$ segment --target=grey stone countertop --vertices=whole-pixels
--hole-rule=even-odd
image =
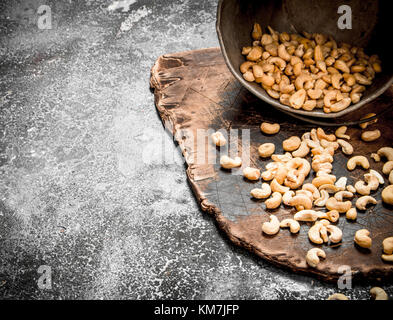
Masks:
[[[337,285],[324,283],[310,277],[298,275],[276,267],[231,244],[217,228],[212,218],[200,210],[188,184],[181,156],[163,127],[155,109],[153,96],[149,89],[150,68],[159,56],[166,53],[218,46],[215,28],[216,0],[121,0],[9,1],[0,3],[0,282],[0,299],[15,299],[325,299],[334,292],[343,292],[352,299],[369,299],[370,285],[353,284],[351,290],[338,290]],[[36,12],[44,2],[50,9],[50,22],[47,9],[41,17]],[[172,161],[162,161],[163,156],[169,156]],[[383,287],[392,295],[391,287]]]

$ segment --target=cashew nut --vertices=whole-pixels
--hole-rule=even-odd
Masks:
[[[384,239],[382,244],[383,246],[383,250],[386,255],[392,255],[393,253],[393,237],[389,237]]]
[[[315,200],[314,203],[315,206],[321,207],[325,206],[327,201],[329,198],[329,193],[325,190],[321,190],[320,195],[321,193],[321,197],[320,198]]]
[[[353,154],[354,149],[353,148],[351,144],[345,140],[341,139],[338,139],[337,142],[341,147],[344,154],[349,155]]]
[[[384,180],[383,176],[378,172],[372,169],[370,169],[370,174],[374,175],[378,180],[379,182],[379,184],[383,184],[385,183]]]
[[[306,255],[306,260],[307,264],[311,267],[316,267],[320,261],[319,257],[324,258],[326,258],[326,254],[325,253],[322,249],[317,248],[313,248],[309,250]]]
[[[344,198],[349,198],[349,199],[353,197],[354,195],[354,194],[348,191],[341,191],[337,192],[334,196],[337,200],[342,202]]]
[[[355,184],[355,186],[356,192],[360,194],[361,195],[369,195],[371,191],[371,187],[367,185],[366,185],[364,181],[357,181]]]
[[[255,63],[250,61],[247,61],[245,62],[240,65],[240,70],[242,74],[243,72],[243,74],[247,72]]]
[[[380,162],[381,160],[380,156],[376,153],[371,153],[370,157],[376,162]]]
[[[266,208],[269,209],[275,209],[279,207],[281,203],[282,199],[282,196],[280,192],[273,192],[272,197],[265,201]]]
[[[320,220],[322,221],[318,221],[309,229],[308,234],[310,241],[316,244],[321,244],[328,241],[327,235],[327,231],[326,226],[330,224],[330,222],[326,220]]]
[[[247,167],[243,169],[243,175],[246,179],[251,180],[259,180],[260,176],[260,170],[255,168]]]
[[[372,244],[372,239],[369,237],[370,233],[367,229],[359,229],[355,234],[354,240],[357,245],[364,248],[371,248]]]
[[[319,218],[319,215],[317,211],[308,209],[309,210],[302,210],[298,212],[294,215],[294,219],[298,221],[310,222],[315,221]]]
[[[298,149],[301,143],[301,139],[297,136],[293,136],[283,141],[282,146],[283,144],[283,149],[290,152]]]
[[[329,141],[332,142],[336,140],[336,136],[333,134],[331,134],[327,135],[322,128],[317,128],[317,131],[316,131],[318,139],[320,140],[324,139]]]
[[[351,158],[350,158],[347,163],[347,169],[351,171],[355,169],[357,167],[355,166],[360,166],[364,168],[365,169],[369,169],[370,166],[367,158],[363,156],[355,156]]]
[[[255,40],[260,40],[262,36],[262,31],[261,27],[258,23],[254,23],[252,34],[252,38]]]
[[[266,134],[270,134],[270,135],[278,133],[280,130],[280,125],[278,123],[270,124],[272,123],[263,122],[260,127],[261,131]]]
[[[271,190],[270,185],[267,183],[262,183],[262,184],[261,188],[256,188],[252,189],[250,193],[252,197],[256,198],[257,199],[262,199],[266,198],[270,196],[272,191]]]
[[[274,153],[275,149],[275,145],[272,143],[265,143],[261,145],[260,145],[258,149],[258,153],[260,157],[266,158],[271,156]]]
[[[296,195],[301,195],[305,196],[311,200],[314,200],[313,197],[312,191],[311,193],[310,191],[301,189],[302,190],[296,190]]]
[[[356,204],[357,209],[362,210],[366,210],[367,205],[370,204],[377,204],[377,203],[376,199],[371,196],[366,195],[357,199]]]
[[[351,103],[351,98],[347,97],[348,98],[343,98],[343,99],[331,105],[330,108],[331,112],[338,112],[343,110],[347,108]]]
[[[377,130],[369,131],[365,131],[361,134],[361,138],[363,141],[370,142],[377,140],[381,135],[381,134],[380,130],[376,129]]]
[[[347,185],[346,188],[346,190],[354,194],[355,192],[356,194],[356,188],[353,188],[355,187],[351,185]]]
[[[385,175],[389,175],[390,173],[393,169],[393,160],[389,160],[391,161],[387,161],[384,165],[382,171]]]
[[[331,222],[337,222],[339,219],[339,212],[336,210],[330,210],[332,211],[324,212],[318,212],[318,218],[321,219],[326,219],[330,221]]]
[[[337,95],[337,92],[335,90],[331,90],[326,93],[323,100],[324,102],[324,106],[328,108],[330,108],[332,104],[331,100],[335,100]]]
[[[336,210],[340,213],[345,213],[350,209],[352,205],[351,201],[346,201],[342,202],[333,197],[331,197],[327,200],[326,204],[326,208],[329,210]]]
[[[305,157],[309,153],[310,149],[308,145],[307,141],[302,141],[299,148],[296,151],[292,152],[293,157],[301,157],[301,158]]]
[[[271,190],[276,193],[277,192],[281,194],[283,194],[291,189],[288,187],[283,186],[278,183],[276,178],[274,178],[270,184]]]
[[[295,233],[299,232],[300,228],[300,224],[295,220],[291,219],[285,219],[280,222],[280,226],[281,228],[285,228],[289,227],[291,233]]]
[[[381,258],[386,262],[393,262],[393,254],[391,255],[382,254]]]
[[[387,294],[382,288],[378,287],[374,287],[370,289],[370,293],[374,299],[375,300],[388,300],[388,296]]]
[[[367,183],[367,186],[369,186],[371,190],[375,191],[376,190],[378,189],[380,182],[378,178],[374,174],[370,173],[364,175],[364,178]]]
[[[295,206],[298,211],[304,210],[308,210],[312,208],[312,200],[308,197],[304,195],[298,194],[300,195],[296,195],[290,199],[288,203],[289,203],[290,206]]]
[[[336,186],[337,185],[331,184],[325,184],[319,187],[319,189],[320,193],[323,190],[325,190],[329,193],[336,193],[343,190],[344,189]]]
[[[227,156],[228,155],[223,155],[220,159],[220,163],[223,168],[227,169],[231,169],[236,167],[240,167],[242,163],[242,161],[240,157],[236,157],[233,159]]]
[[[268,222],[264,222],[262,225],[262,231],[267,234],[269,235],[273,235],[278,233],[280,229],[280,223],[277,217],[273,215],[270,215],[270,221]]]
[[[377,152],[377,154],[381,157],[387,157],[385,158],[389,161],[392,161],[393,159],[393,148],[389,147],[381,147]]]
[[[288,152],[283,155],[277,155],[273,154],[271,157],[273,161],[278,162],[280,162],[284,163],[288,162],[293,158],[291,154],[291,153]]]
[[[291,57],[292,56],[288,53],[284,44],[280,44],[278,47],[278,56],[286,61],[290,61]]]
[[[312,99],[314,100],[318,100],[322,95],[323,93],[322,89],[316,88],[314,89],[308,89],[307,92],[308,96]],[[321,81],[323,81],[322,79]]]
[[[345,62],[341,60],[336,60],[334,64],[334,67],[339,70],[343,72],[344,73],[350,73],[350,70]]]
[[[258,61],[261,57],[263,52],[261,47],[257,46],[254,46],[250,51],[247,56],[247,60],[252,61]]]
[[[285,205],[289,206],[289,202],[291,199],[295,194],[295,192],[291,190],[290,190],[286,192],[285,192],[282,197],[282,201]]]
[[[348,139],[349,141],[350,137],[350,136],[345,134],[347,130],[347,127],[346,126],[342,126],[338,128],[335,132],[336,137],[339,138],[344,139]]]
[[[320,176],[318,177],[317,177],[312,180],[312,184],[316,187],[318,188],[322,185],[327,184],[334,184],[336,180],[333,176]]]
[[[289,98],[289,102],[292,107],[296,109],[300,109],[303,105],[306,98],[306,92],[304,89],[300,89],[290,96],[292,97]]]
[[[337,243],[341,241],[342,239],[342,233],[341,229],[336,226],[332,225],[327,225],[326,228],[328,232],[330,234],[329,238],[332,243]]]
[[[310,183],[307,183],[302,186],[302,190],[306,190],[311,192],[313,196],[313,200],[316,200],[320,198],[320,193],[317,187]]]
[[[211,136],[213,143],[217,146],[224,146],[226,143],[227,142],[224,136],[221,132],[218,131],[214,133]]]
[[[353,208],[349,209],[346,213],[346,218],[349,220],[356,220],[357,216],[357,212],[356,208]]]
[[[341,177],[336,181],[335,185],[343,190],[345,189],[347,182],[348,179],[345,177]]]
[[[273,39],[271,35],[267,34],[263,34],[261,39],[261,43],[264,47],[265,46],[272,43],[273,41]]]
[[[334,150],[337,150],[339,146],[339,145],[336,141],[332,142],[329,141],[325,139],[321,139],[320,143],[323,148],[328,148],[333,147]]]
[[[391,205],[393,205],[393,185],[388,185],[382,192],[382,199],[384,203]]]
[[[383,252],[386,254],[382,254],[382,259],[387,262],[393,262],[393,237],[389,237],[384,239],[382,244],[383,246]]]

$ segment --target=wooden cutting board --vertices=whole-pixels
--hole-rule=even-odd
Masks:
[[[255,200],[250,197],[250,190],[260,185],[261,181],[257,182],[246,181],[242,176],[233,174],[220,168],[219,162],[220,152],[212,143],[206,139],[205,150],[197,147],[198,130],[233,130],[240,133],[236,143],[240,153],[246,151],[242,141],[241,129],[250,129],[250,147],[251,165],[263,169],[270,160],[262,160],[257,153],[257,149],[260,144],[267,142],[276,143],[276,153],[283,154],[282,141],[293,135],[301,136],[305,131],[309,131],[317,126],[302,122],[276,110],[272,107],[254,97],[237,82],[227,68],[218,48],[212,48],[164,55],[157,60],[151,71],[151,87],[154,93],[156,107],[162,120],[170,129],[181,149],[187,165],[187,175],[195,196],[202,209],[212,215],[217,222],[218,227],[223,230],[232,242],[277,265],[284,266],[296,272],[316,275],[320,278],[333,281],[341,275],[341,266],[350,266],[354,278],[380,279],[385,281],[393,277],[393,265],[381,261],[382,239],[393,235],[393,208],[382,203],[380,193],[387,182],[372,195],[378,200],[378,204],[363,212],[358,212],[358,219],[354,222],[347,221],[343,214],[336,224],[343,230],[343,241],[337,245],[324,244],[320,246],[328,256],[315,268],[308,267],[305,260],[306,251],[316,246],[309,241],[307,234],[310,224],[303,222],[299,234],[290,234],[289,230],[283,228],[276,236],[268,236],[262,233],[261,224],[269,219],[270,214],[275,214],[280,220],[293,217],[294,209],[283,205],[275,210],[266,210],[263,200]],[[390,111],[369,128],[379,128],[383,135],[377,142],[367,143],[360,141],[360,127],[349,128],[348,132],[355,150],[354,155],[358,154],[368,156],[372,168],[381,172],[383,162],[377,163],[370,158],[370,154],[377,151],[380,146],[393,146],[393,112]],[[338,177],[345,176],[349,178],[348,183],[352,185],[367,172],[361,168],[349,173],[346,168],[347,157],[338,150],[335,155],[333,174]],[[392,104],[392,89],[355,114],[351,114],[346,120],[357,120],[370,111],[377,113],[385,109]],[[372,250],[358,248],[353,241],[355,231],[363,228],[370,230],[373,240]],[[262,121],[279,122],[282,130],[274,136],[267,136],[261,133],[259,127]],[[213,164],[195,160],[200,152],[216,151],[215,160]],[[311,181],[314,176],[312,171],[306,181]],[[325,132],[332,133],[334,129],[325,128]]]

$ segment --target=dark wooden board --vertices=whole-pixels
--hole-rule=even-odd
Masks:
[[[211,48],[161,56],[152,68],[151,77],[151,87],[154,92],[156,108],[163,122],[169,126],[184,155],[187,165],[187,175],[197,200],[203,210],[211,214],[217,222],[218,227],[224,231],[232,242],[247,249],[272,263],[289,268],[296,272],[312,274],[326,280],[335,280],[341,275],[339,271],[341,266],[349,265],[355,278],[391,279],[393,274],[393,265],[381,261],[382,241],[385,237],[393,235],[393,208],[382,203],[380,195],[383,186],[372,195],[378,200],[378,204],[364,212],[359,212],[357,222],[349,222],[343,214],[337,224],[343,231],[343,241],[338,245],[325,244],[321,246],[328,256],[315,268],[309,268],[305,261],[306,252],[315,245],[310,242],[307,235],[310,224],[304,222],[298,235],[290,234],[289,230],[283,229],[275,236],[265,236],[261,230],[261,224],[269,219],[269,215],[273,213],[280,219],[292,217],[295,209],[282,205],[278,210],[266,210],[262,200],[256,201],[251,198],[249,191],[262,183],[245,181],[242,176],[220,169],[219,161],[220,153],[216,150],[216,164],[202,163],[196,161],[197,140],[190,137],[196,137],[198,129],[226,130],[235,129],[250,129],[250,152],[252,165],[263,169],[270,160],[262,160],[257,153],[257,148],[263,142],[273,142],[276,146],[276,153],[283,153],[281,141],[293,135],[299,136],[317,126],[302,122],[276,110],[269,105],[259,100],[242,87],[233,77],[227,68],[218,48]],[[367,143],[360,141],[360,127],[352,127],[348,130],[355,153],[367,156],[372,167],[381,172],[383,162],[375,163],[370,157],[371,152],[376,152],[380,146],[393,146],[393,112],[389,111],[371,128],[379,128],[383,134],[377,142]],[[335,155],[334,168],[333,172],[337,177],[348,176],[350,185],[363,178],[364,170],[360,169],[350,172],[346,170],[347,157],[338,150]],[[378,113],[391,105],[393,93],[390,88],[385,94],[361,110],[348,116],[347,120],[356,120],[368,112]],[[366,228],[371,231],[373,242],[371,250],[359,248],[354,243],[353,238],[356,230]],[[262,134],[259,128],[261,122],[266,121],[281,123],[281,130],[277,135],[269,136]],[[216,147],[206,140],[206,153]],[[314,176],[312,171],[306,180],[311,181]],[[326,132],[331,133],[335,129],[325,128]],[[239,141],[239,151],[244,152]]]

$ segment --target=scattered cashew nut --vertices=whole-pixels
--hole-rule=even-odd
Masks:
[[[264,158],[270,157],[273,153],[274,154],[275,149],[275,145],[272,143],[265,143],[261,145],[260,145],[258,149],[258,155]]]
[[[260,127],[260,128],[263,133],[271,135],[274,134],[278,133],[280,130],[280,125],[277,123],[273,123],[273,124],[265,122],[263,122]]]
[[[243,169],[243,175],[246,179],[251,180],[259,180],[260,176],[260,170],[256,168],[247,167]]]
[[[309,266],[314,268],[319,264],[320,260],[319,258],[326,258],[326,254],[325,253],[322,249],[318,248],[313,248],[309,250],[306,255],[306,261]]]
[[[370,293],[374,300],[388,300],[388,296],[387,294],[382,288],[378,287],[374,287],[370,289]]]
[[[371,248],[372,244],[372,239],[369,237],[370,233],[367,229],[359,229],[355,234],[354,240],[357,245],[364,248]]]
[[[221,132],[218,131],[214,133],[211,136],[213,143],[217,146],[224,146],[226,143],[227,142],[224,136]]]
[[[223,155],[220,159],[220,164],[223,168],[228,169],[237,168],[235,167],[240,167],[242,163],[242,161],[240,157],[236,157],[233,159],[225,155]]]
[[[367,196],[363,196],[357,199],[356,204],[357,209],[362,210],[366,210],[367,205],[370,204],[377,204],[377,203],[376,199],[371,196],[365,195]]]
[[[289,227],[291,233],[295,233],[299,232],[300,228],[300,225],[296,220],[292,219],[285,219],[280,222],[280,226],[281,228],[285,228]]]
[[[282,196],[280,192],[274,192],[272,195],[272,197],[265,201],[265,204],[267,209],[275,209],[279,207],[282,201]]]
[[[382,199],[384,203],[391,205],[393,205],[393,185],[390,185],[383,189],[382,194]]]
[[[273,235],[278,233],[280,229],[280,223],[277,217],[273,215],[270,215],[270,221],[268,222],[264,222],[262,225],[262,231],[267,234],[269,235]]]
[[[355,156],[351,158],[350,158],[347,163],[347,169],[351,171],[355,169],[357,167],[355,166],[360,166],[364,168],[365,169],[369,169],[370,165],[368,159],[364,156]]]
[[[361,134],[361,138],[363,141],[370,142],[377,140],[381,135],[381,134],[380,130],[376,129],[377,130],[369,131],[365,131]]]

